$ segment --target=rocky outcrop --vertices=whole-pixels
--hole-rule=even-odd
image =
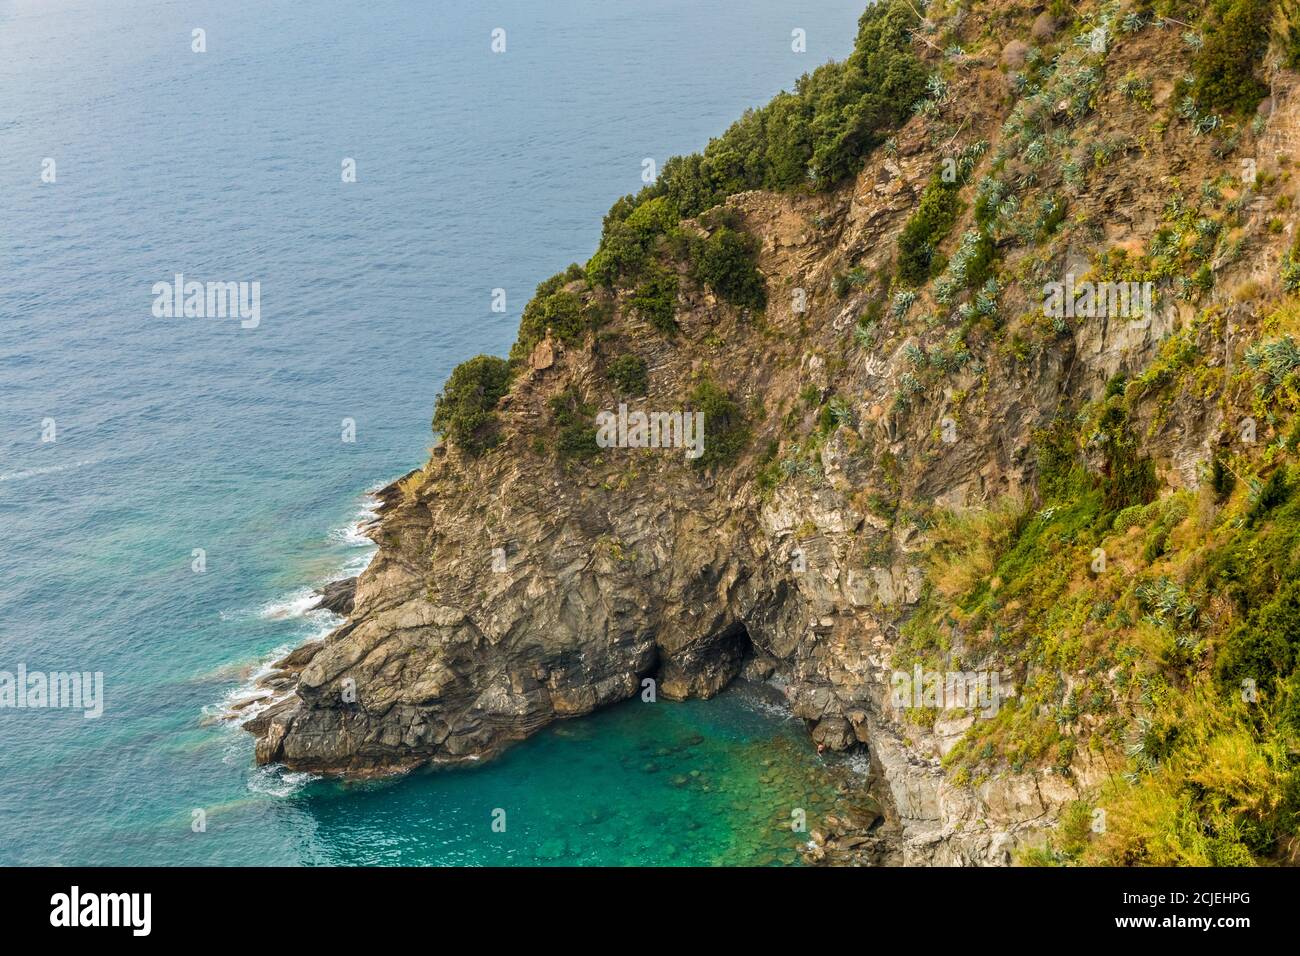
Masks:
[[[323,609],[344,617],[351,615],[354,605],[357,577],[349,578],[331,582],[323,586],[318,593],[320,599],[310,608],[314,610]]]
[[[898,234],[945,153],[919,115],[842,190],[825,196],[742,193],[727,202],[758,240],[770,303],[761,321],[684,280],[677,305],[678,338],[658,335],[628,307],[627,293],[596,293],[613,319],[579,348],[538,344],[500,407],[501,444],[476,459],[445,445],[436,449],[418,485],[395,483],[382,491],[376,557],[357,582],[347,621],[323,642],[290,655],[277,668],[294,692],[246,725],[257,736],[256,759],[327,774],[370,776],[485,759],[557,719],[579,716],[653,688],[667,699],[713,696],[739,674],[775,681],[819,747],[834,751],[868,748],[899,828],[895,851],[906,863],[997,864],[1110,772],[1102,755],[1078,754],[1068,773],[1029,769],[958,784],[948,778],[940,762],[975,717],[954,711],[921,723],[890,697],[900,628],[925,593],[928,540],[924,524],[909,521],[900,501],[954,509],[1035,493],[1032,436],[1061,410],[1098,396],[1112,376],[1138,373],[1154,361],[1161,340],[1187,320],[1173,304],[1146,325],[1083,319],[1047,347],[1023,353],[993,340],[931,388],[915,388],[911,355],[946,343],[956,316],[932,322],[887,309],[858,337],[851,328],[880,292],[835,281],[847,262],[868,276],[890,264]],[[629,400],[613,391],[604,364],[622,351],[645,358],[651,389],[637,407],[679,409],[701,376],[724,383],[746,415],[752,437],[735,464],[704,471],[675,449],[608,449],[587,462],[558,455],[548,401],[572,389],[602,409]],[[959,74],[966,140],[995,139],[1009,107],[1002,73],[976,61]],[[1172,480],[1192,484],[1210,454],[1213,414],[1190,410],[1185,429],[1151,436],[1148,449]],[[1127,180],[1143,191],[1210,148],[1181,144],[1120,161],[1081,204],[1119,202],[1111,184]],[[816,843],[825,857],[884,858],[871,815],[865,822],[840,821]],[[788,436],[809,432],[820,401],[834,393],[847,409],[821,442],[810,470]],[[1155,222],[1126,206],[1111,244],[1148,239]],[[1029,280],[1002,291],[1005,314],[1034,309],[1040,288]],[[792,463],[775,489],[757,480],[776,446]],[[965,668],[1000,669],[996,656],[976,657]],[[1040,17],[1035,35],[1054,26]]]

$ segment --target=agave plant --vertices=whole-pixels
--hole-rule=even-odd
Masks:
[[[1221,117],[1217,114],[1205,114],[1198,117],[1193,125],[1193,134],[1197,136],[1212,132],[1220,127],[1223,122]]]
[[[900,377],[899,384],[899,394],[905,398],[909,398],[923,391],[923,386],[917,377],[910,372],[906,372]]]
[[[917,293],[913,290],[903,290],[895,294],[891,307],[891,316],[896,319],[900,319],[904,317],[912,305],[916,301]]]
[[[949,86],[946,80],[940,74],[933,74],[927,79],[926,90],[927,97],[940,105],[947,100],[949,93]]]
[[[1247,349],[1245,356],[1246,364],[1252,369],[1265,375],[1266,379],[1261,385],[1261,396],[1266,398],[1282,385],[1289,375],[1300,366],[1300,347],[1291,335],[1288,334],[1274,341],[1254,344]]]
[[[846,400],[837,396],[829,402],[828,407],[830,416],[835,425],[852,427],[855,423],[855,414]]]
[[[791,447],[788,455],[780,461],[780,468],[782,476],[787,479],[792,479],[800,477],[815,477],[818,473],[817,466],[812,462],[804,458],[800,446],[796,444]]]
[[[1152,721],[1144,715],[1140,715],[1137,720],[1134,734],[1125,745],[1125,753],[1134,762],[1134,770],[1125,773],[1125,779],[1132,784],[1137,784],[1142,773],[1152,771],[1158,766],[1158,762],[1151,752],[1153,729]]]
[[[1147,24],[1144,19],[1139,13],[1131,12],[1124,16],[1120,22],[1119,28],[1122,33],[1131,34],[1138,32]]]
[[[1156,580],[1142,583],[1135,590],[1135,595],[1142,604],[1150,610],[1152,619],[1156,624],[1164,625],[1172,623],[1188,627],[1195,627],[1200,617],[1200,608],[1177,583],[1164,575]]]

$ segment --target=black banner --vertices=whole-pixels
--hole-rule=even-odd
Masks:
[[[1071,940],[1105,938],[1180,939],[1194,934],[1228,943],[1256,930],[1277,933],[1290,924],[1282,909],[1295,895],[1294,873],[1288,870],[882,869],[662,869],[658,870],[494,869],[52,869],[0,870],[3,892],[0,913],[11,942],[34,935],[113,938],[128,945],[148,941],[265,944],[399,939],[423,928],[440,932],[452,927],[507,934],[544,932],[559,920],[580,931],[644,929],[659,935],[666,921],[688,920],[696,926],[707,911],[732,943],[750,936],[762,943],[777,924],[860,937],[873,925],[885,933],[930,934],[953,940],[1002,932],[1049,931]]]

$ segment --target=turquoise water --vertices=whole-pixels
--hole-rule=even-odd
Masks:
[[[349,529],[364,510],[366,492],[424,460],[433,398],[452,366],[475,353],[504,353],[534,285],[592,251],[609,203],[641,185],[642,160],[690,151],[813,66],[850,51],[861,0],[624,3],[599,0],[458,4],[413,0],[210,0],[0,0],[0,501],[0,669],[103,671],[106,703],[98,721],[65,710],[0,710],[0,863],[494,863],[771,862],[790,858],[789,804],[824,798],[815,760],[800,729],[733,693],[711,703],[630,705],[555,728],[475,771],[421,775],[386,785],[344,786],[253,767],[250,739],[212,717],[272,654],[329,628],[329,616],[301,613],[308,588],[363,566],[370,548]],[[179,272],[201,280],[261,282],[261,325],[246,330],[230,319],[154,319],[152,285]],[[790,30],[806,29],[809,53],[791,53]],[[341,158],[357,160],[358,182],[340,182]],[[507,53],[490,53],[491,30],[507,29]],[[207,53],[191,52],[193,28],[207,30]],[[494,808],[506,809],[506,834],[488,829]],[[494,288],[507,290],[507,312],[490,310]],[[44,158],[55,159],[57,182],[40,181]],[[191,832],[193,811],[207,813],[207,832]],[[341,441],[343,419],[355,421],[356,442]],[[190,569],[195,548],[207,555],[203,574]],[[56,441],[40,441],[48,418]]]

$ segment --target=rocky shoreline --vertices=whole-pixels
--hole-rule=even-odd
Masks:
[[[489,758],[554,721],[586,714],[641,693],[648,680],[665,699],[711,698],[738,676],[776,680],[818,746],[836,753],[867,747],[882,785],[891,841],[874,819],[824,821],[811,851],[832,862],[877,858],[906,864],[1005,865],[1054,826],[1065,807],[1094,793],[1117,773],[1115,738],[1099,732],[1103,718],[1060,707],[1071,744],[1048,758],[990,760],[973,774],[948,774],[944,762],[978,718],[963,707],[913,708],[890,693],[907,626],[932,594],[935,540],[928,517],[1013,502],[1042,515],[1036,442],[1046,429],[1158,363],[1162,342],[1198,314],[1190,303],[1170,294],[1143,323],[1084,316],[1045,330],[1037,274],[1088,268],[1102,248],[1147,248],[1168,206],[1162,192],[1194,163],[1218,171],[1211,143],[1176,127],[1135,154],[1119,153],[1078,199],[1110,232],[1052,247],[1050,264],[1023,248],[988,304],[971,297],[940,307],[926,290],[885,297],[870,277],[893,275],[900,234],[953,149],[922,111],[910,119],[846,186],[831,192],[740,192],[726,198],[724,218],[681,223],[683,234],[708,236],[730,228],[752,236],[769,303],[763,315],[726,303],[678,262],[672,336],[648,323],[629,288],[593,287],[578,270],[547,287],[602,319],[580,342],[544,336],[521,361],[493,413],[495,446],[479,454],[450,442],[436,446],[428,463],[379,492],[379,521],[368,530],[379,550],[358,581],[344,625],[282,659],[268,681],[287,695],[244,725],[256,738],[256,760],[324,774],[368,777]],[[565,409],[609,409],[628,401],[610,367],[627,355],[642,363],[647,408],[681,408],[706,384],[726,396],[747,440],[728,466],[703,468],[655,449],[602,449],[582,459],[565,455]],[[1134,400],[1132,426],[1155,481],[1173,493],[1197,490],[1223,430],[1223,409],[1185,392],[1159,406]],[[1014,101],[998,57],[963,56],[944,94],[963,108],[961,135],[977,174],[995,151]],[[1021,656],[993,630],[968,634],[956,608],[944,625],[938,651],[959,669],[1060,682],[1062,701],[1089,677]],[[1222,265],[1217,281],[1228,289],[1277,266],[1283,254],[1260,201],[1251,200],[1236,227],[1255,244],[1256,261]],[[1127,42],[1171,76],[1186,56],[1171,33],[1152,29]],[[1268,135],[1292,137],[1300,124],[1300,99],[1278,78]],[[1095,137],[1125,134],[1143,108],[1115,93]],[[985,306],[999,313],[982,340],[961,339]],[[1013,155],[999,175],[1030,183],[1037,174]],[[1098,474],[1111,466],[1090,442],[1079,465]],[[1173,83],[1160,76],[1155,103],[1167,102]],[[951,28],[979,37],[962,12]],[[1056,27],[1050,16],[1036,42],[1047,43]],[[960,224],[945,248],[956,255]]]
[[[977,794],[949,786],[937,760],[960,732],[940,722],[933,731],[913,726],[888,700],[897,627],[922,595],[924,540],[915,528],[881,518],[864,505],[871,489],[885,487],[878,456],[854,454],[864,444],[897,455],[928,446],[931,416],[890,413],[889,397],[907,364],[903,348],[833,370],[823,351],[866,304],[864,297],[814,299],[812,321],[774,298],[766,322],[810,330],[776,340],[705,292],[683,293],[677,318],[683,340],[673,345],[644,335],[631,312],[620,320],[647,355],[653,392],[682,395],[703,361],[725,362],[750,396],[795,396],[804,391],[861,393],[859,424],[838,429],[819,452],[827,481],[788,483],[767,499],[748,479],[762,436],[736,469],[716,476],[693,469],[678,456],[609,455],[580,474],[534,444],[550,398],[571,387],[601,389],[601,352],[594,339],[578,349],[552,344],[500,404],[502,447],[477,459],[442,444],[426,466],[379,491],[379,520],[369,531],[380,549],[357,583],[352,614],[326,641],[301,648],[282,660],[270,680],[294,691],[244,726],[257,737],[256,760],[313,772],[363,778],[490,758],[554,720],[579,716],[635,695],[649,677],[665,699],[711,698],[742,671],[781,676],[793,714],[809,723],[814,741],[832,751],[867,745],[881,767],[902,832],[904,863],[1002,863],[1089,779],[993,778]],[[887,254],[934,162],[915,123],[899,136],[898,158],[869,165],[851,190],[825,197],[796,198],[744,192],[728,202],[762,244],[760,266],[770,283],[825,287],[846,248],[867,261]],[[1080,363],[1046,357],[1010,390],[988,394],[970,433],[980,437],[907,476],[904,496],[954,503],[1025,490],[1024,448],[1068,381],[1101,381],[1087,362],[1112,360],[1099,340]],[[810,231],[814,217],[836,222],[833,231]],[[956,386],[974,388],[978,374],[959,373]],[[712,360],[705,338],[728,343]]]

